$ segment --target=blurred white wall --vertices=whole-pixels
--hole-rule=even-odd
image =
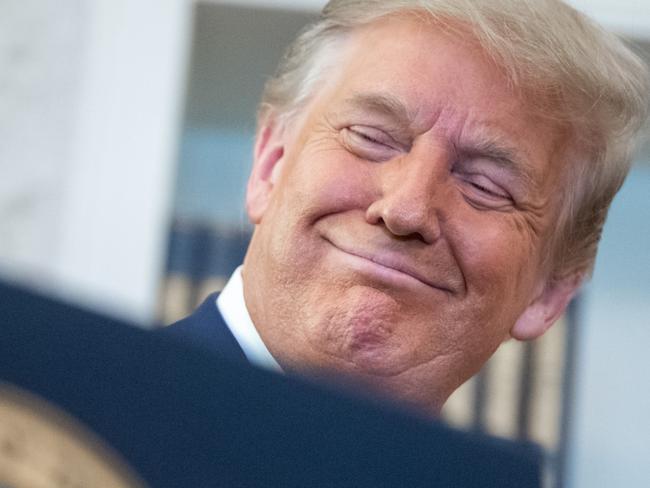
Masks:
[[[70,170],[69,162],[75,131],[75,117],[82,74],[81,65],[83,53],[83,27],[86,16],[81,0],[48,1],[14,0],[1,3],[0,18],[0,257],[3,266],[33,272],[36,276],[51,267],[51,262],[61,249],[59,243],[65,176]]]
[[[111,314],[146,322],[153,316],[166,239],[171,183],[175,166],[177,138],[192,7],[184,0],[6,0],[0,4],[0,141],[0,266],[6,275],[75,300],[89,302]]]

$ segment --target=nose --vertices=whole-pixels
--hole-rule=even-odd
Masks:
[[[441,157],[427,160],[406,156],[397,160],[386,162],[378,169],[381,193],[366,211],[366,222],[375,225],[383,225],[396,237],[417,239],[432,245],[441,235],[441,204],[444,200],[444,184],[447,164]]]

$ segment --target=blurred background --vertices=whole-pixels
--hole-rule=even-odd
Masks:
[[[318,0],[255,1],[129,0],[0,0],[0,276],[146,327],[172,321],[188,313],[209,292],[219,288],[242,259],[251,230],[243,210],[244,188],[251,162],[256,106],[265,78],[271,74],[285,46],[325,3]],[[648,382],[650,330],[650,148],[646,144],[613,207],[603,238],[594,278],[567,314],[542,340],[532,344],[507,343],[477,377],[473,378],[452,397],[443,415],[451,424],[507,437],[530,438],[544,445],[549,459],[549,486],[580,488],[650,486],[650,387]],[[570,2],[631,42],[641,55],[650,61],[650,3],[630,0],[577,0]]]

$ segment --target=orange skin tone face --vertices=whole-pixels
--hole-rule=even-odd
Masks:
[[[559,212],[558,185],[562,184],[558,153],[563,144],[563,133],[533,117],[523,101],[510,90],[504,75],[475,44],[444,34],[431,23],[403,16],[383,19],[355,31],[347,41],[339,61],[298,116],[285,123],[271,116],[259,132],[247,197],[247,211],[256,228],[244,267],[245,298],[251,317],[272,354],[287,372],[343,375],[423,411],[436,414],[451,392],[476,372],[506,338],[532,339],[542,334],[562,312],[577,287],[576,281],[550,284],[541,262]]]

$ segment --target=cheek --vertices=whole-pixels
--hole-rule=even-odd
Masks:
[[[289,190],[285,194],[294,194],[290,197],[295,200],[292,206],[313,221],[327,214],[356,209],[364,209],[369,205],[374,194],[373,175],[367,165],[357,160],[344,151],[331,150],[302,157],[302,162],[298,164],[290,179],[287,183]]]
[[[328,215],[359,209],[366,209],[372,190],[372,178],[363,165],[345,152],[331,149],[311,147],[311,151],[304,150],[298,157],[288,162],[276,185],[269,210],[262,221],[267,242],[268,258],[272,257],[285,265],[293,265],[304,271],[306,262],[310,262],[315,274],[317,270],[312,265],[318,261],[322,247],[314,228],[315,223]]]
[[[477,314],[475,320],[479,323],[483,323],[487,329],[494,329],[497,335],[501,333],[502,328],[508,329],[528,304],[539,273],[539,249],[537,238],[531,230],[517,222],[518,216],[506,214],[480,214],[458,223],[454,232],[456,255],[467,285],[468,302],[472,307],[463,313]]]

